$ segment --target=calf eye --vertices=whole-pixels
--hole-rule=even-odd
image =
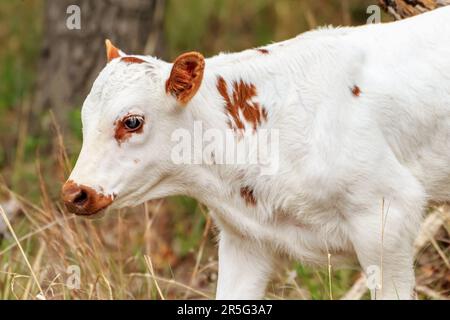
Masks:
[[[129,116],[123,120],[123,122],[125,129],[131,132],[136,131],[141,128],[142,124],[143,126],[144,121],[143,117],[137,116]]]

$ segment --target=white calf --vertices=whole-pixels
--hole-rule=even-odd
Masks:
[[[107,42],[108,64],[100,74],[83,106],[82,113],[84,143],[77,163],[63,190],[63,197],[70,211],[83,215],[99,213],[105,209],[137,205],[148,200],[176,194],[189,195],[208,205],[220,230],[218,298],[262,298],[276,257],[284,255],[310,263],[326,263],[329,252],[334,264],[355,253],[363,269],[378,267],[382,269],[382,289],[377,292],[377,298],[406,299],[412,297],[414,282],[412,245],[422,219],[424,207],[428,201],[450,202],[450,8],[443,8],[420,16],[394,23],[312,31],[290,40],[256,49],[204,59],[201,54],[194,52],[181,55],[171,64],[146,56],[126,55]],[[273,139],[268,142],[270,169],[262,161],[244,162],[223,161],[231,151],[262,132],[269,132]],[[191,144],[182,137],[192,138],[195,157],[191,159]],[[199,124],[205,135],[197,140]],[[213,136],[222,142],[209,145]]]

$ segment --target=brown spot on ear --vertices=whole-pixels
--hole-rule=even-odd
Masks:
[[[243,187],[241,187],[240,192],[241,197],[244,199],[247,205],[255,206],[257,203],[257,201],[255,197],[254,198],[254,193],[253,189],[247,186]]]
[[[219,75],[217,84],[217,88],[220,94],[226,102],[226,111],[233,121],[230,121],[229,126],[236,131],[245,129],[244,120],[252,124],[255,131],[262,121],[267,119],[267,114],[266,110],[253,100],[257,96],[256,87],[252,84],[248,84],[241,80],[239,82],[233,81],[233,92],[232,97],[229,96],[227,82]],[[244,119],[240,119],[242,114]]]
[[[145,61],[139,58],[130,56],[128,57],[123,57],[122,56],[121,61],[129,63],[144,63]]]
[[[116,120],[114,123],[115,129],[114,137],[117,142],[119,146],[124,142],[128,140],[133,134],[139,134],[143,132],[143,129],[144,125],[143,125],[138,129],[134,131],[131,131],[127,130],[124,124],[123,120],[127,118],[127,115],[120,120]]]
[[[352,88],[352,91],[351,89],[352,93],[355,97],[359,97],[361,93],[361,92],[360,88],[356,85]]]
[[[166,92],[173,95],[181,104],[185,104],[191,100],[198,90],[201,84],[205,65],[204,58],[199,52],[189,52],[181,55],[176,59],[172,68],[169,78],[166,82]]]
[[[269,54],[269,50],[268,50],[264,48],[257,48],[256,50],[262,54]]]
[[[109,39],[106,39],[105,41],[106,49],[107,61],[109,62],[114,59],[119,57],[120,55],[119,49],[118,49],[113,45]]]

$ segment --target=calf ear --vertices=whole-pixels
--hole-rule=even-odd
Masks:
[[[106,39],[105,41],[106,49],[107,61],[110,62],[110,61],[123,55],[123,52],[122,52],[117,48],[113,45],[109,39]]]
[[[197,52],[189,52],[181,55],[174,61],[172,69],[169,78],[166,82],[166,92],[172,95],[182,104],[188,103],[197,92],[201,84],[204,71],[205,63],[203,55]]]

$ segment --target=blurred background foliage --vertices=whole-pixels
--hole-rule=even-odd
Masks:
[[[164,27],[165,37],[167,44],[167,58],[175,58],[179,52],[193,49],[200,50],[207,55],[212,55],[222,51],[238,51],[290,38],[310,29],[327,25],[358,25],[366,23],[368,16],[366,12],[368,6],[376,1],[360,0],[284,0],[277,1],[263,0],[242,1],[231,0],[199,0],[190,2],[187,8],[184,0],[173,0],[168,2]],[[383,15],[384,20],[390,19]]]
[[[95,294],[81,290],[68,292],[63,290],[53,296],[59,298],[158,298],[155,288],[149,279],[138,280],[140,272],[146,272],[148,265],[142,253],[151,255],[156,272],[162,277],[177,280],[211,296],[215,286],[217,265],[215,242],[216,233],[207,215],[207,209],[193,199],[181,197],[150,203],[142,207],[120,212],[103,221],[80,221],[76,219],[66,223],[59,234],[53,230],[34,237],[27,236],[49,225],[63,216],[59,196],[60,185],[67,177],[67,171],[63,167],[65,149],[70,165],[74,163],[81,146],[80,104],[51,107],[62,108],[69,121],[52,117],[48,107],[34,113],[34,98],[40,71],[39,65],[43,47],[45,11],[45,0],[0,0],[0,186],[0,201],[12,193],[20,198],[25,215],[15,220],[14,227],[17,233],[27,238],[23,245],[28,256],[39,269],[42,253],[50,261],[54,256],[53,266],[57,269],[74,262],[82,265],[83,270],[92,270],[93,278],[85,279],[90,285],[98,285],[100,274],[103,278],[102,288]],[[208,56],[224,51],[231,52],[287,39],[314,28],[325,25],[358,25],[366,23],[368,6],[377,2],[369,0],[167,0],[162,2],[164,7],[161,35],[162,43],[160,50],[155,50],[161,58],[170,61],[184,51],[197,50]],[[269,291],[269,297],[330,299],[328,270],[307,267],[292,262],[280,272]],[[0,294],[2,298],[24,298],[34,287],[27,277],[22,287],[17,279],[18,293],[12,294],[11,283],[14,275],[29,274],[16,248],[11,250],[12,240],[0,243]],[[356,269],[351,268],[340,271],[333,271],[332,292],[337,299],[347,291],[358,276]],[[190,290],[173,291],[173,283],[163,291],[169,297],[203,297]],[[124,277],[124,273],[138,276],[130,280]],[[392,21],[390,17],[382,14],[382,21]],[[76,243],[68,241],[71,236],[81,240]],[[131,5],[147,0],[130,0]],[[81,32],[85,26],[81,15]],[[94,248],[103,252],[100,258]],[[51,250],[41,252],[47,245]],[[98,59],[87,55],[84,59]],[[85,42],[86,48],[94,44]],[[58,131],[62,131],[63,143]],[[47,278],[43,276],[43,287]],[[116,45],[121,47],[120,38]],[[67,13],[61,12],[63,19]],[[90,248],[83,246],[84,241]]]

